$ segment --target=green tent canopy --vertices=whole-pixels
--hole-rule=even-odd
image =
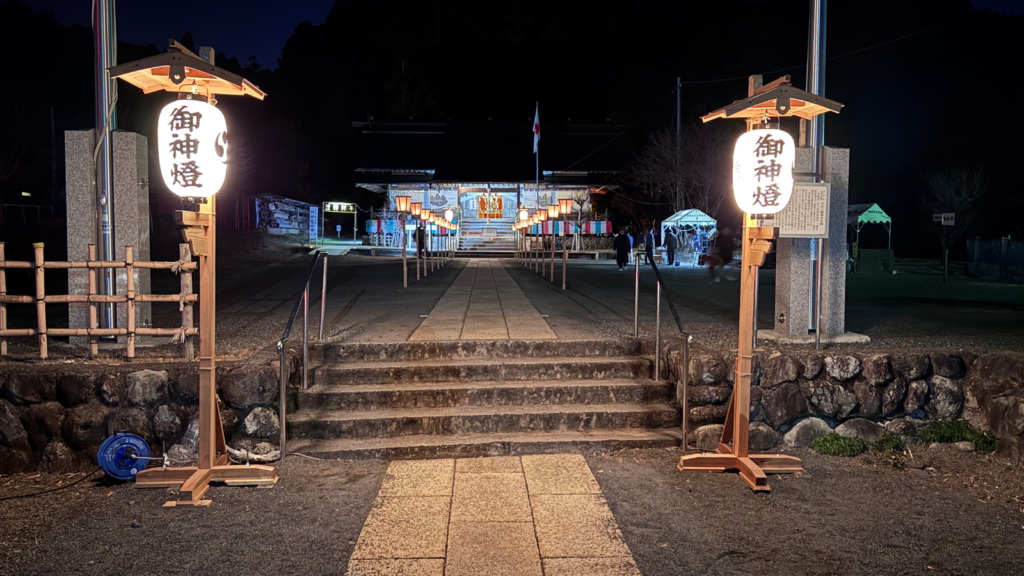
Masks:
[[[856,232],[856,240],[859,245],[859,234],[861,229],[868,224],[881,224],[886,230],[889,236],[888,247],[891,251],[891,218],[876,204],[852,204],[848,206],[848,225],[854,228]]]

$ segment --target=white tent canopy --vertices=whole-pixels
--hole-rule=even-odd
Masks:
[[[663,221],[661,225],[662,229],[672,226],[682,228],[712,228],[717,226],[717,221],[701,211],[697,209],[686,209],[678,212]]]
[[[859,234],[861,229],[867,224],[881,224],[886,230],[889,236],[889,249],[891,249],[891,217],[884,212],[877,204],[852,204],[848,206],[848,215],[847,219],[848,225],[854,228],[856,232],[856,240],[859,245]]]

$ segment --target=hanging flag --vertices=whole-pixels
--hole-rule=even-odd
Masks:
[[[533,132],[534,136],[533,145],[533,151],[535,154],[538,153],[538,145],[540,137],[539,114],[539,104],[538,102],[535,114],[535,118],[533,126]]]

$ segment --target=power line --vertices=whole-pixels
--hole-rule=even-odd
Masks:
[[[826,58],[827,61],[835,60],[913,37],[947,25],[949,22],[941,24],[869,46]],[[564,169],[566,171],[570,169],[599,151],[626,133],[649,115],[659,106],[663,103],[665,99],[658,101],[655,105],[637,120],[611,139],[590,153],[576,161]],[[749,79],[749,75],[722,79],[693,81],[681,81],[682,85],[689,85],[717,83]],[[769,75],[807,67],[803,64],[779,69],[762,73],[764,75]],[[669,96],[676,94],[676,88],[669,92]]]
[[[921,30],[896,38],[838,55],[827,57],[827,61],[835,60],[870,50],[889,44],[910,38],[949,24],[949,22]],[[717,83],[747,79],[750,75],[727,78],[710,80],[688,81],[683,81],[680,83],[688,85]],[[762,75],[769,75],[807,67],[806,64],[802,64],[765,72]]]

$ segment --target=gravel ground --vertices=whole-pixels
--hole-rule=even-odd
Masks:
[[[385,461],[315,461],[293,456],[280,468],[281,481],[272,489],[213,487],[209,494],[214,504],[202,509],[161,509],[170,494],[162,490],[136,490],[129,484],[111,485],[99,474],[68,490],[44,496],[0,502],[0,574],[247,574],[343,574],[387,465]],[[60,475],[24,476],[0,478],[0,497],[31,492],[76,479]]]
[[[646,576],[693,574],[813,575],[818,574],[942,574],[1001,575],[1024,574],[1024,467],[993,458],[941,448],[921,448],[901,471],[885,457],[866,455],[853,459],[820,456],[805,449],[795,452],[804,460],[805,474],[770,476],[771,494],[754,494],[736,474],[681,473],[675,468],[681,453],[675,449],[631,450],[587,457],[642,573]]]
[[[644,576],[695,574],[1024,574],[1024,467],[946,447],[920,448],[898,469],[888,457],[868,454],[854,459],[823,457],[808,451],[796,451],[805,462],[805,474],[771,476],[771,494],[755,494],[734,474],[681,473],[675,468],[681,453],[678,449],[650,449],[588,454],[587,459]],[[162,509],[167,491],[133,489],[130,484],[111,484],[96,475],[61,493],[0,502],[0,574],[136,574],[142,570],[163,574],[342,574],[386,470],[385,461],[314,461],[292,456],[281,468],[281,482],[272,489],[214,487],[210,493],[214,505],[203,509]],[[0,477],[0,497],[39,491],[82,476],[30,474]]]

